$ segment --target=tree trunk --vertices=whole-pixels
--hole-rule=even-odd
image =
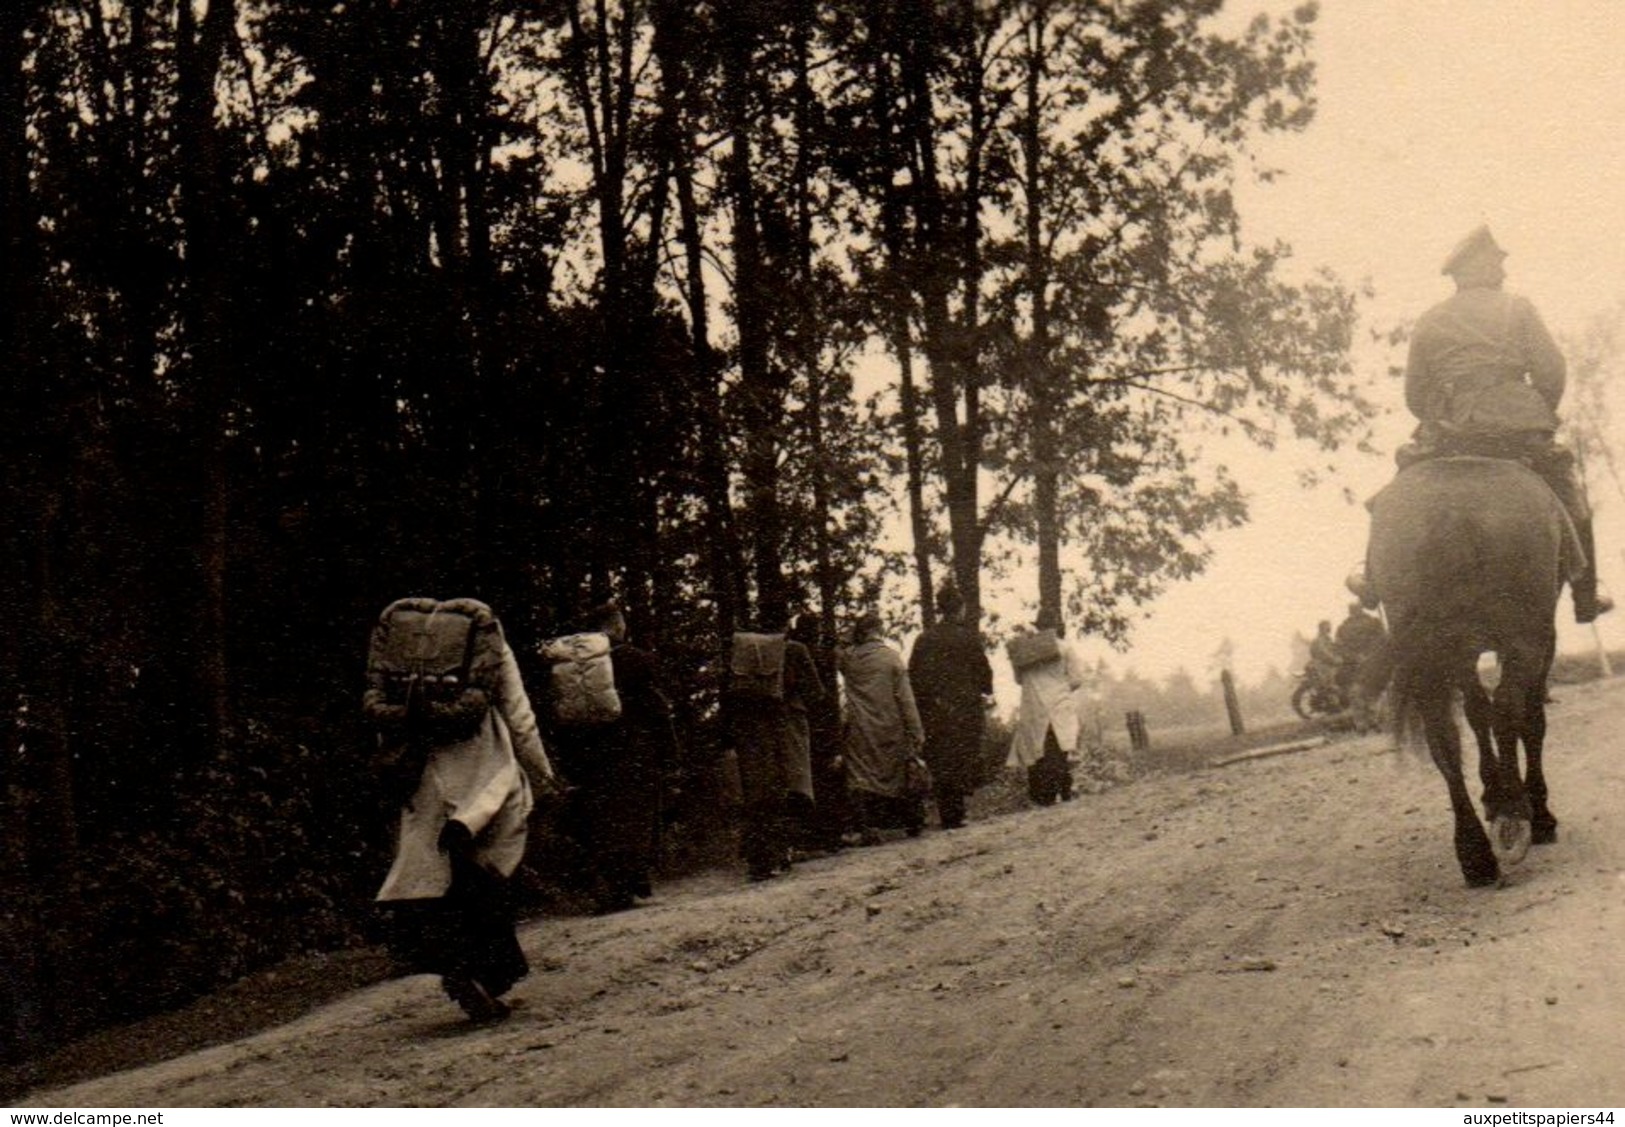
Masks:
[[[621,466],[620,396],[625,392],[630,368],[627,361],[628,299],[627,291],[628,237],[624,212],[628,138],[620,105],[625,93],[618,93],[612,33],[605,0],[592,0],[594,20],[590,34],[582,15],[581,0],[570,0],[566,7],[571,33],[569,71],[587,138],[601,259],[597,344],[604,371],[587,404],[589,452],[582,470],[585,503],[591,513],[608,513],[620,507],[610,467]],[[611,542],[612,522],[594,519],[588,546],[590,597],[595,602],[608,598],[617,554]]]
[[[818,302],[813,269],[813,231],[812,160],[815,142],[812,125],[813,97],[810,70],[810,40],[814,13],[810,4],[798,9],[792,31],[795,63],[794,108],[796,155],[794,171],[796,222],[796,282],[800,297],[796,303],[798,323],[794,339],[805,384],[814,516],[814,568],[819,595],[820,621],[827,637],[834,637],[837,607],[840,600],[840,581],[834,566],[833,515],[826,443],[826,382],[820,361],[820,344],[826,326]]]
[[[911,256],[905,221],[906,203],[887,162],[879,166],[885,182],[880,185],[881,237],[886,256],[884,290],[888,313],[882,325],[900,369],[900,410],[904,445],[911,542],[923,626],[935,624],[933,557],[935,538],[930,517],[925,510],[925,435],[921,423],[922,404],[915,374],[912,316],[913,306]],[[906,137],[895,119],[896,93],[893,72],[883,48],[890,41],[891,30],[883,23],[884,9],[872,5],[869,11],[870,36],[883,47],[870,59],[870,93],[875,132],[884,146],[894,142],[901,151],[896,161],[909,166]]]
[[[980,511],[978,488],[985,428],[981,410],[980,299],[984,268],[982,253],[983,157],[989,126],[985,92],[986,69],[982,59],[984,48],[977,40],[975,19],[964,26],[965,40],[960,50],[961,67],[960,84],[966,92],[969,124],[965,160],[965,184],[959,240],[959,286],[963,296],[962,327],[956,336],[960,393],[964,401],[963,456],[959,469],[965,526],[954,529],[955,571],[968,608],[969,621],[980,621],[980,571],[987,526]]]
[[[61,498],[39,498],[28,551],[31,564],[25,590],[33,599],[26,612],[34,626],[20,652],[28,710],[18,755],[16,780],[23,788],[21,826],[24,894],[14,909],[33,915],[17,922],[25,932],[32,930],[34,946],[22,969],[31,974],[35,997],[21,1000],[27,1008],[22,1020],[34,1022],[22,1035],[47,1040],[74,1029],[82,1014],[81,976],[75,967],[83,934],[80,843],[74,775],[75,748],[66,703],[69,694],[66,643],[70,632],[62,612],[54,563]]]
[[[730,9],[722,39],[724,114],[732,145],[724,168],[733,222],[734,305],[745,435],[743,473],[748,500],[757,616],[774,622],[786,613],[788,600],[783,571],[783,520],[779,494],[780,415],[784,402],[783,385],[770,366],[769,350],[767,273],[760,242],[757,187],[752,172],[752,114],[756,33],[750,8]]]
[[[1037,3],[1027,26],[1028,45],[1025,76],[1025,110],[1021,130],[1025,208],[1024,219],[1026,284],[1031,319],[1025,369],[1031,405],[1030,436],[1038,558],[1039,619],[1059,629],[1063,624],[1062,585],[1059,556],[1058,488],[1060,475],[1056,422],[1061,405],[1052,362],[1050,337],[1049,264],[1043,233],[1044,175],[1041,128],[1041,81],[1044,71],[1044,31],[1047,19],[1046,5]]]
[[[683,249],[685,269],[684,293],[688,311],[692,354],[692,389],[696,423],[699,490],[703,501],[711,595],[715,606],[718,638],[730,637],[746,608],[743,561],[731,506],[725,446],[719,364],[710,343],[709,312],[710,301],[704,278],[705,249],[694,183],[692,123],[685,106],[693,88],[686,37],[688,13],[674,0],[666,0],[656,7],[657,28],[655,46],[662,68],[662,95],[684,112],[673,114],[672,171],[678,206],[679,239]]]
[[[194,25],[191,3],[178,3],[178,125],[181,150],[180,205],[186,246],[188,343],[191,354],[195,409],[193,431],[201,456],[202,519],[198,557],[202,594],[198,623],[197,680],[203,707],[205,748],[222,755],[230,745],[231,713],[227,643],[227,576],[229,557],[230,482],[227,461],[227,430],[234,352],[228,339],[229,278],[224,256],[229,241],[220,213],[228,188],[215,120],[215,84],[225,44],[235,24],[235,0],[211,0],[202,27]]]
[[[980,521],[977,475],[981,460],[974,320],[955,323],[950,306],[950,290],[956,280],[966,294],[965,316],[975,318],[974,293],[980,283],[980,260],[954,251],[979,243],[976,199],[961,200],[966,225],[952,241],[947,206],[937,164],[937,123],[932,85],[936,54],[932,14],[921,0],[912,0],[902,42],[904,111],[903,131],[916,166],[914,248],[906,263],[910,289],[920,295],[924,350],[930,371],[930,397],[934,408],[939,455],[949,519],[953,571],[972,622],[980,617],[980,564],[984,534]]]
[[[925,510],[923,441],[921,432],[919,395],[914,372],[914,353],[906,312],[893,319],[891,335],[893,352],[898,361],[900,373],[900,400],[906,471],[906,485],[914,562],[923,626],[928,627],[936,623],[936,611],[931,547],[934,539],[929,517]]]
[[[11,389],[0,404],[0,432],[7,436],[0,458],[0,506],[5,512],[0,550],[0,581],[26,621],[39,621],[38,593],[30,578],[30,534],[35,533],[34,494],[26,458],[15,440],[25,422],[20,405],[31,397],[16,386],[32,384],[37,368],[29,331],[32,313],[27,299],[35,284],[34,208],[29,187],[27,123],[27,82],[22,68],[26,50],[24,36],[34,4],[17,3],[0,6],[0,232],[4,249],[0,256],[0,351],[11,372]],[[10,1003],[0,1017],[0,1062],[20,1059],[36,1047],[40,1031],[40,913],[36,911],[29,869],[34,820],[27,798],[33,793],[23,756],[28,747],[23,727],[22,631],[7,630],[0,639],[0,817],[11,830],[0,839],[0,977],[11,984]]]

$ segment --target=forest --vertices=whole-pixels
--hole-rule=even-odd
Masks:
[[[1208,534],[1246,520],[1246,489],[1207,448],[1231,438],[1331,451],[1368,444],[1371,409],[1352,358],[1362,294],[1279,245],[1247,238],[1236,190],[1274,176],[1257,146],[1313,122],[1313,3],[1278,19],[1237,19],[1214,0],[11,0],[0,7],[0,353],[6,368],[0,484],[10,628],[1,632],[0,875],[0,1057],[23,1057],[94,1027],[172,1005],[283,957],[365,941],[385,822],[366,774],[359,698],[368,631],[384,604],[405,593],[479,597],[495,607],[523,660],[594,601],[615,597],[669,676],[683,751],[668,780],[677,817],[694,834],[716,808],[713,658],[734,629],[804,608],[835,638],[852,612],[881,603],[900,631],[931,622],[930,592],[951,577],[979,615],[989,580],[1030,583],[1022,598],[1081,634],[1122,642],[1136,610],[1206,564]]]

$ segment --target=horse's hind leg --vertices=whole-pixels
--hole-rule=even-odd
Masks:
[[[1543,747],[1546,730],[1546,720],[1544,706],[1545,686],[1543,682],[1531,686],[1526,703],[1524,746],[1527,765],[1525,776],[1525,787],[1532,809],[1532,844],[1549,844],[1556,841],[1558,821],[1548,808],[1548,788],[1543,771]]]
[[[1520,742],[1527,744],[1530,727],[1531,688],[1541,680],[1537,665],[1519,648],[1513,647],[1502,653],[1503,677],[1493,696],[1493,739],[1495,754],[1483,772],[1486,789],[1483,797],[1485,813],[1490,823],[1490,834],[1499,860],[1504,867],[1516,866],[1526,855],[1533,836],[1533,809],[1519,764],[1518,749]]]
[[[1482,786],[1482,797],[1487,805],[1498,790],[1497,759],[1492,736],[1495,715],[1493,702],[1489,692],[1477,676],[1467,676],[1462,680],[1463,713],[1477,745],[1479,775]]]
[[[1481,887],[1493,884],[1499,879],[1499,868],[1490,840],[1476,812],[1464,777],[1460,735],[1455,722],[1448,687],[1431,687],[1418,705],[1430,752],[1446,783],[1454,818],[1454,845],[1463,876],[1470,887]]]

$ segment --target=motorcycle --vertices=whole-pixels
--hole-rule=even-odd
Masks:
[[[1300,672],[1298,685],[1294,688],[1291,698],[1292,709],[1304,720],[1337,716],[1347,711],[1351,705],[1346,692],[1332,680],[1322,675],[1315,668],[1311,667]]]
[[[1299,681],[1292,694],[1291,703],[1296,714],[1305,720],[1319,720],[1330,723],[1333,728],[1350,728],[1359,733],[1376,732],[1388,725],[1387,693],[1382,693],[1374,700],[1360,702],[1353,698],[1352,677],[1328,677],[1311,667],[1298,673]]]

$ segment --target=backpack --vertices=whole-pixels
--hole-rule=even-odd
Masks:
[[[614,680],[611,639],[605,633],[588,632],[564,636],[543,642],[540,650],[541,656],[550,663],[551,699],[554,717],[559,724],[569,726],[587,726],[610,723],[621,719],[623,708]]]
[[[381,614],[370,639],[363,713],[389,742],[435,745],[467,739],[477,732],[491,705],[503,648],[499,624],[488,606],[471,598],[443,601],[427,598],[410,598],[394,601]]]
[[[1061,654],[1058,638],[1054,630],[1046,628],[1033,633],[1016,635],[1006,642],[1006,651],[1013,668],[1018,673],[1030,668],[1059,658]]]
[[[783,701],[786,637],[782,634],[738,632],[733,634],[729,666],[729,691],[732,696],[749,699]]]

